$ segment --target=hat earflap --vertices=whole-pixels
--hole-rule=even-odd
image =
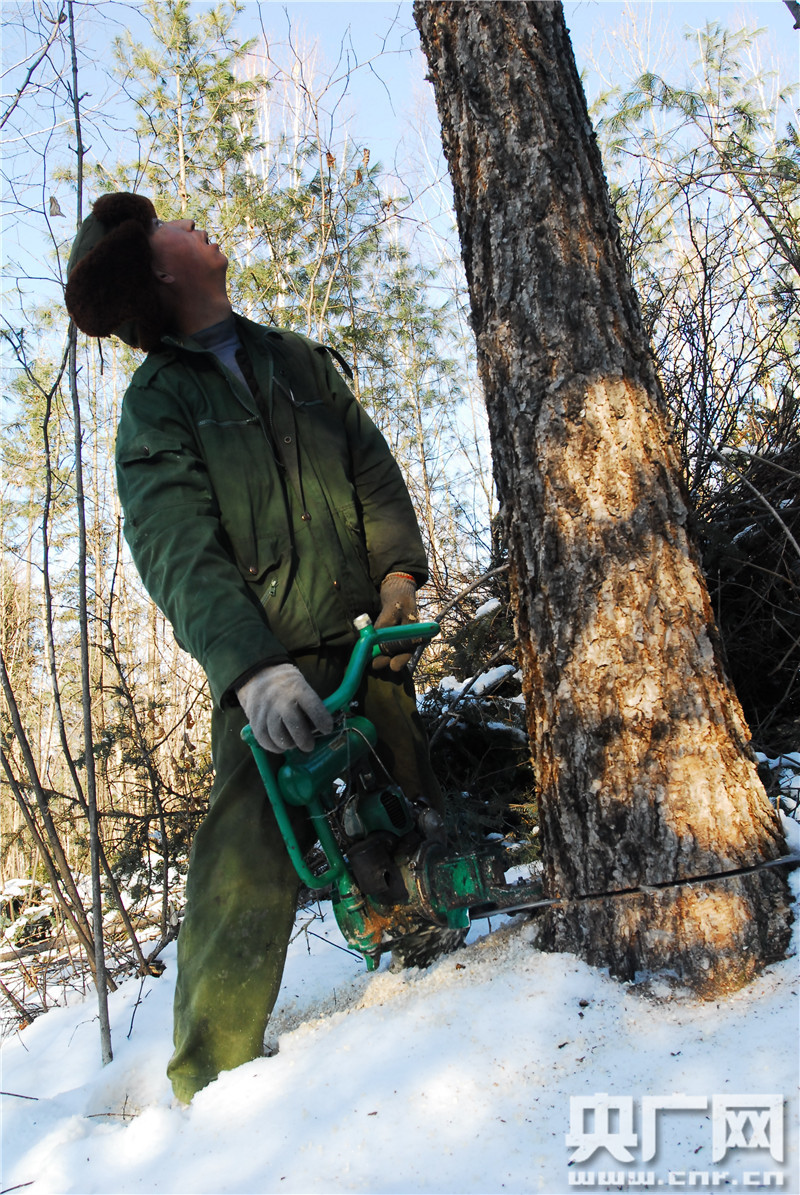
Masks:
[[[67,307],[76,325],[87,335],[100,337],[115,333],[132,346],[149,349],[157,345],[163,327],[164,315],[157,282],[152,271],[151,252],[148,233],[156,216],[152,203],[143,197],[123,193],[103,196],[94,204],[93,219],[107,229],[98,240],[93,225],[88,231],[93,243],[91,248],[72,265],[65,292]]]

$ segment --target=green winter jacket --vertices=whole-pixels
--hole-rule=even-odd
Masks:
[[[235,686],[262,665],[287,661],[293,653],[324,645],[348,645],[356,639],[351,622],[359,613],[377,614],[380,582],[390,570],[408,572],[421,584],[427,579],[426,559],[417,522],[402,475],[385,441],[334,368],[326,348],[296,334],[265,329],[237,315],[237,330],[252,362],[261,402],[212,354],[190,340],[170,337],[137,368],[124,399],[116,446],[118,488],[125,517],[125,535],[146,588],[171,623],[177,639],[204,667],[216,702],[231,701]]]

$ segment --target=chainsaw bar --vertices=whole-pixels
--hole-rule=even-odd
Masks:
[[[589,894],[580,894],[567,898],[544,898],[508,903],[504,901],[490,902],[469,909],[470,920],[486,919],[499,913],[511,914],[536,911],[547,908],[581,901],[602,900],[633,895],[648,894],[674,887],[690,886],[745,876],[762,870],[779,867],[794,868],[800,866],[800,852],[792,852],[770,860],[765,860],[750,866],[649,884],[643,884],[629,888]],[[511,897],[516,889],[510,887],[508,892]]]
[[[794,868],[800,865],[800,853],[792,852],[785,855],[750,866],[658,883],[599,893],[583,894],[568,898],[543,898],[541,883],[536,881],[502,889],[496,893],[498,899],[469,907],[467,911],[470,923],[500,915],[533,914],[546,909],[571,903],[652,893],[672,887],[689,886],[734,878],[771,868],[784,867]],[[411,966],[425,965],[437,957],[451,952],[463,942],[467,931],[453,931],[432,925],[423,927],[406,935],[381,943],[380,953],[391,951],[399,956],[400,965]]]

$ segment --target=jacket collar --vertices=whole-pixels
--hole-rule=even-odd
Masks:
[[[203,347],[191,337],[168,333],[163,335],[159,347],[149,352],[137,371],[140,381],[149,380],[162,368],[188,355],[209,357],[223,369],[222,365],[210,350]],[[248,343],[269,349],[273,345],[280,343],[284,338],[282,333],[277,329],[265,328],[234,311],[234,320],[241,339],[246,347]],[[248,391],[246,405],[250,411],[253,400]],[[267,387],[268,395],[271,399],[271,369]],[[239,391],[243,389],[237,378],[237,396],[241,398]],[[261,380],[262,387],[267,379]]]

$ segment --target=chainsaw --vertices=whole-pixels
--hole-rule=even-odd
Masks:
[[[408,625],[376,630],[366,614],[354,621],[359,634],[340,687],[323,702],[336,720],[334,732],[319,738],[310,754],[293,749],[286,752],[283,764],[276,767],[247,724],[241,734],[251,749],[288,852],[299,879],[312,893],[329,889],[337,923],[349,947],[363,956],[369,971],[376,970],[382,954],[390,950],[401,965],[423,965],[462,942],[472,920],[505,912],[517,912],[543,903],[541,883],[506,885],[505,873],[511,865],[495,848],[481,848],[464,854],[448,851],[442,818],[429,804],[409,800],[384,770],[376,754],[377,732],[370,720],[349,711],[363,675],[382,645],[409,639]],[[305,859],[290,819],[291,808],[305,810],[315,829],[326,862],[314,872]],[[440,630],[437,622],[415,624],[414,642],[430,641]]]

